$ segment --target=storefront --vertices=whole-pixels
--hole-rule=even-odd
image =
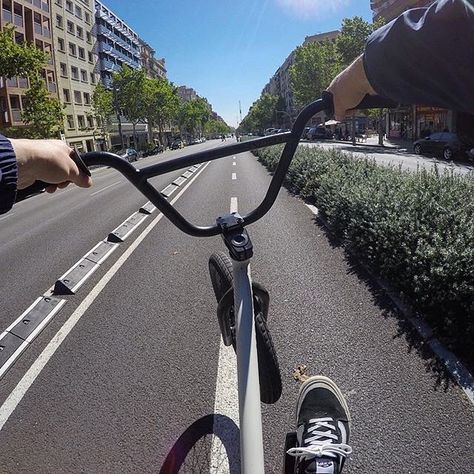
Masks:
[[[386,133],[388,138],[399,138],[409,140],[415,140],[415,131],[413,125],[413,106],[404,106],[396,109],[389,110],[387,114],[386,127]]]
[[[430,133],[444,131],[444,130],[455,131],[453,113],[447,110],[434,107],[417,106],[415,111],[416,117],[416,129],[417,137],[422,138],[429,135]]]

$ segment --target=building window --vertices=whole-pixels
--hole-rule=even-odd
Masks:
[[[79,58],[85,60],[85,52],[84,48],[80,47],[78,49],[78,54]]]
[[[76,4],[75,9],[75,14],[77,17],[82,19],[82,9],[78,6]]]
[[[68,130],[69,129],[73,129],[75,128],[74,119],[73,115],[67,115]]]
[[[85,119],[83,115],[78,115],[78,122],[79,128],[83,129],[84,127],[85,129]]]
[[[81,69],[81,81],[84,82],[88,82],[88,75],[86,70]]]
[[[64,102],[69,103],[71,102],[70,92],[69,89],[63,89],[63,94]]]
[[[91,20],[90,14],[87,12],[85,12],[85,19],[86,23],[90,24]]]
[[[60,15],[56,15],[56,25],[58,28],[63,29],[63,17]]]
[[[63,38],[58,38],[58,47],[59,51],[60,51],[64,52],[65,50],[65,42]]]
[[[68,77],[67,72],[67,67],[65,63],[60,63],[60,73],[62,77]]]
[[[86,105],[90,105],[90,94],[85,92],[84,93],[84,104]]]
[[[82,28],[78,26],[76,28],[76,33],[77,37],[81,38],[82,40],[83,38],[83,28]]]
[[[88,125],[90,128],[94,128],[94,119],[92,115],[88,115],[87,117]]]
[[[67,29],[68,33],[73,34],[73,36],[75,32],[74,23],[68,20],[67,23]]]
[[[73,66],[71,66],[71,74],[73,79],[78,80],[79,80],[79,71],[77,67]]]
[[[91,44],[92,42],[92,36],[88,31],[86,34],[87,42]]]
[[[82,95],[80,91],[75,90],[74,93],[74,100],[75,104],[83,105],[82,104]]]
[[[77,54],[76,49],[76,45],[72,43],[69,42],[68,44],[69,48],[69,54],[72,56],[76,57]]]
[[[56,0],[55,2],[58,6],[62,7],[63,5],[63,1],[61,0]]]
[[[93,63],[94,61],[93,54],[92,52],[88,52],[88,59],[90,63]]]
[[[90,75],[90,81],[93,85],[94,84],[96,83],[95,74],[91,72]]]
[[[73,13],[73,5],[72,1],[68,0],[66,0],[66,9],[68,12]]]

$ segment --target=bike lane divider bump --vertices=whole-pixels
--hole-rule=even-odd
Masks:
[[[187,179],[192,176],[193,173],[189,171],[185,171],[187,172],[184,172],[181,176]]]
[[[85,282],[100,266],[100,265],[88,259],[84,258],[78,262],[55,282],[53,293],[56,295],[74,295],[76,292]]]
[[[109,242],[118,243],[124,242],[127,237],[145,220],[147,216],[145,213],[135,212],[121,224],[108,235],[107,239]]]
[[[167,197],[167,198],[171,196],[178,188],[179,187],[174,184],[170,184],[160,192],[163,196]]]
[[[232,180],[237,180],[237,174],[236,173],[232,173]]]
[[[195,166],[192,166],[188,171],[192,173],[194,173],[199,169]]]
[[[139,212],[144,214],[149,215],[153,213],[156,209],[156,208],[149,200],[146,204],[141,207],[140,206]]]
[[[172,184],[177,185],[175,186],[180,186],[184,183],[186,182],[186,178],[185,178],[182,176],[181,176],[174,180]]]
[[[26,348],[37,336],[64,305],[66,300],[57,298],[50,296],[41,296],[18,318],[12,323],[0,337],[0,380],[7,371]]]

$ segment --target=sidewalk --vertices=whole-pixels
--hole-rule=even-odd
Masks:
[[[411,141],[402,139],[390,139],[384,138],[383,145],[379,145],[378,136],[376,135],[372,135],[363,142],[360,141],[356,142],[355,146],[365,146],[385,148],[394,148],[396,149],[412,151],[413,145]],[[347,144],[352,144],[352,142],[350,141],[332,140],[333,142]]]

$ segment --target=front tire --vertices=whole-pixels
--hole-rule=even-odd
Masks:
[[[420,144],[417,144],[414,146],[414,150],[415,154],[420,155],[421,155],[422,151],[421,145]]]
[[[270,332],[269,332],[264,311],[255,311],[254,318],[255,324],[259,374],[260,396],[262,402],[268,404],[275,403],[280,398],[282,390],[281,374],[280,373],[278,360]],[[214,292],[218,303],[219,303],[227,292],[233,288],[232,262],[228,256],[222,252],[218,252],[211,255],[209,259],[209,271]],[[230,328],[232,343],[235,352],[236,346],[235,317],[232,304],[232,308],[228,308],[224,313],[229,320],[225,322]],[[257,310],[262,304],[254,297],[254,309]],[[225,342],[225,337],[222,332],[222,336]],[[233,297],[229,300],[233,302]]]
[[[448,161],[452,160],[454,155],[453,151],[448,147],[443,150],[443,158]]]

